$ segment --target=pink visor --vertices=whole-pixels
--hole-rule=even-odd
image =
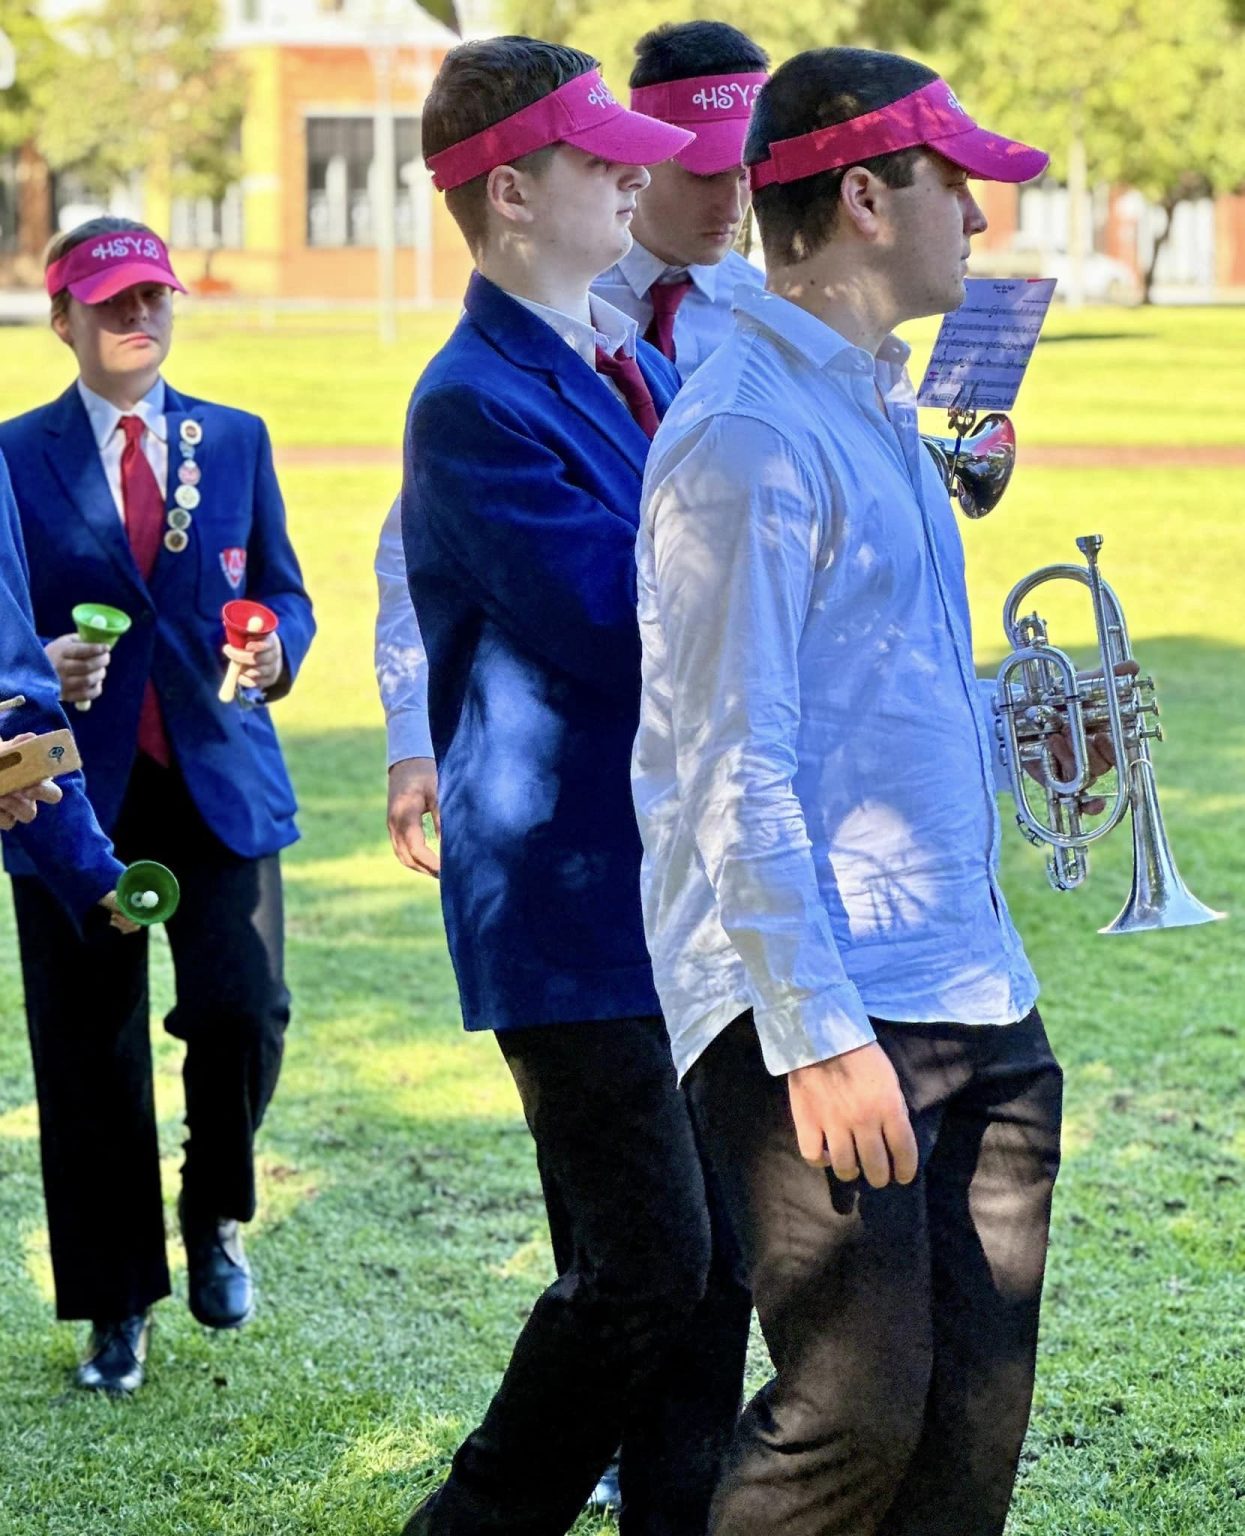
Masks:
[[[797,137],[770,144],[770,159],[749,167],[753,191],[775,182],[788,183],[876,156],[918,146],[928,147],[977,178],[1018,184],[1038,176],[1050,163],[1047,153],[979,128],[961,106],[947,84],[939,79],[877,111]]]
[[[695,133],[695,141],[675,156],[679,164],[696,175],[712,175],[740,166],[753,101],[768,78],[764,72],[734,75],[703,76],[637,88],[631,92],[631,108]]]
[[[564,142],[600,158],[626,165],[652,165],[672,158],[691,143],[694,134],[626,109],[616,101],[596,70],[578,76],[545,97],[487,129],[428,158],[427,162],[437,189],[448,191],[548,145]]]
[[[145,283],[158,283],[184,293],[185,289],[172,270],[166,245],[149,231],[121,231],[81,242],[48,268],[45,275],[46,291],[50,297],[66,289],[80,302],[90,305],[104,302],[130,286]]]

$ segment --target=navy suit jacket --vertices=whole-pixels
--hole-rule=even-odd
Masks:
[[[216,696],[225,668],[221,606],[232,597],[250,596],[276,611],[287,670],[274,694],[288,689],[315,633],[312,610],[288,536],[267,430],[254,415],[179,395],[166,385],[169,462],[168,506],[174,505],[181,424],[190,418],[203,430],[194,455],[202,475],[187,548],[178,554],[162,546],[149,580],[140,577],[114,503],[84,404],[75,384],[54,402],[0,425],[0,449],[8,459],[25,539],[36,628],[44,642],[74,629],[70,610],[80,602],[103,602],[129,613],[134,627],[115,643],[101,698],[73,719],[90,797],[101,824],[111,832],[118,815],[135,756],[139,710],[146,680],[153,678],[172,751],[197,808],[220,841],[243,858],[269,854],[296,840],[295,800],[268,710],[221,704]],[[229,581],[223,552],[245,549],[245,568],[237,588]],[[7,868],[29,873],[19,855],[6,851]]]
[[[429,659],[429,718],[439,773],[443,847],[440,885],[448,939],[468,1029],[496,1029],[659,1013],[642,924],[639,884],[641,849],[629,784],[630,755],[638,722],[640,663],[634,548],[648,439],[610,388],[551,327],[478,274],[469,285],[463,318],[414,391],[406,429],[402,520],[409,584]],[[676,370],[656,350],[640,342],[639,361],[660,414],[678,389]]]
[[[5,460],[0,454],[0,696],[24,695],[26,705],[0,715],[0,737],[11,738],[25,731],[40,733],[66,728],[67,722],[59,703],[59,682],[36,633],[29,602],[28,575],[17,509]],[[64,797],[57,806],[40,806],[34,822],[14,827],[5,837],[5,844],[21,852],[75,919],[80,919],[100,898],[113,889],[122,870],[86,796],[81,771],[58,778]]]

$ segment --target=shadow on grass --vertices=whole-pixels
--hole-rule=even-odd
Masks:
[[[188,1319],[180,1272],[174,1299],[159,1306],[149,1384],[133,1403],[109,1404],[64,1390],[79,1331],[56,1326],[29,1256],[38,1253],[43,1219],[33,1121],[0,1141],[0,1219],[15,1238],[0,1251],[0,1438],[8,1449],[0,1528],[40,1536],[177,1536],[188,1529],[217,1536],[389,1536],[485,1407],[529,1306],[552,1274],[533,1152],[512,1086],[492,1041],[462,1034],[433,883],[409,876],[394,863],[384,835],[380,732],[327,731],[287,738],[304,805],[305,843],[287,860],[293,1018],[283,1079],[260,1139],[262,1211],[248,1242],[261,1287],[258,1319],[235,1337],[212,1336]],[[1122,1512],[1115,1529],[1193,1532],[1228,1528],[1208,1502],[1237,1448],[1221,1404],[1241,1392],[1238,1318],[1245,1280],[1237,1237],[1245,1220],[1245,1149],[1239,1137],[1245,968],[1238,934],[1224,926],[1114,940],[1096,936],[1127,889],[1128,834],[1109,839],[1084,893],[1060,897],[1046,889],[1039,857],[1006,832],[1008,896],[1044,985],[1043,1011],[1068,1073],[1068,1149],[1057,1204],[1037,1408],[1013,1524],[1017,1533],[1088,1530],[1102,1501]],[[1175,637],[1145,642],[1141,662],[1158,674],[1172,741],[1155,752],[1172,843],[1189,884],[1205,899],[1245,915],[1245,839],[1241,838],[1245,720],[1225,703],[1241,665],[1241,647]],[[1142,1454],[1185,1456],[1151,1487],[1131,1475]],[[160,1126],[166,1155],[181,1139],[178,1108]],[[174,1073],[174,1044],[160,1043],[159,1072]]]
[[[1043,334],[1039,338],[1039,346],[1049,346],[1072,342],[1078,343],[1108,341],[1151,341],[1156,339],[1156,333],[1145,331],[1104,331],[1077,331],[1062,333]]]

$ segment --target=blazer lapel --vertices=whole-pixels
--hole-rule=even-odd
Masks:
[[[491,282],[477,273],[470,279],[465,302],[466,311],[500,353],[517,366],[545,375],[548,383],[582,421],[620,454],[636,475],[642,477],[650,441],[617,395],[552,328]]]
[[[614,446],[638,476],[642,478],[650,440],[633,418],[629,409],[599,375],[562,341],[557,340],[565,357],[552,372],[551,383],[564,401],[582,417],[584,421]]]
[[[72,385],[59,399],[43,424],[50,439],[43,448],[50,471],[61,487],[74,513],[81,517],[96,540],[123,577],[145,593],[104,470],[89,418],[76,387]]]

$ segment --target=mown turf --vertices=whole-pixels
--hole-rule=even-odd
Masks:
[[[371,555],[394,473],[346,465],[287,469],[282,479],[322,628],[298,688],[278,713],[303,806],[303,841],[288,855],[289,967],[296,1005],[285,1074],[262,1144],[263,1210],[249,1243],[263,1286],[260,1317],[238,1336],[213,1337],[189,1320],[176,1242],[176,1297],[159,1308],[149,1384],[133,1403],[96,1402],[66,1388],[80,1330],[53,1323],[32,1094],[7,898],[0,905],[0,1312],[0,1532],[7,1536],[383,1536],[440,1469],[485,1402],[549,1265],[531,1147],[493,1043],[461,1034],[433,888],[393,862],[383,827],[383,736],[370,673]],[[1008,838],[1006,888],[1044,986],[1043,1011],[1068,1073],[1068,1130],[1056,1214],[1037,1398],[1011,1536],[1211,1536],[1245,1530],[1245,1127],[1240,924],[1132,938],[1098,938],[1126,892],[1128,852],[1120,839],[1097,855],[1088,889],[1060,898],[1047,890],[1038,854]],[[1104,569],[1121,594],[1143,663],[1158,676],[1169,741],[1156,752],[1165,810],[1181,869],[1204,901],[1245,912],[1245,727],[1240,706],[1243,471],[1025,468],[993,517],[964,528],[982,668],[1003,650],[997,614],[1008,586],[1038,563],[1075,558],[1076,533],[1104,532]],[[1022,443],[1245,443],[1245,312],[1056,312],[1015,412]],[[410,383],[452,314],[405,319],[402,346],[385,354],[359,315],[263,316],[187,312],[169,377],[182,388],[263,411],[281,447],[394,443]],[[0,332],[0,413],[46,400],[69,379],[59,345],[38,329]],[[158,1030],[158,1092],[171,1219],[181,1115],[178,1051]],[[1047,603],[1057,639],[1082,648],[1090,627],[1075,592]],[[157,940],[157,1016],[170,996],[164,948]]]

